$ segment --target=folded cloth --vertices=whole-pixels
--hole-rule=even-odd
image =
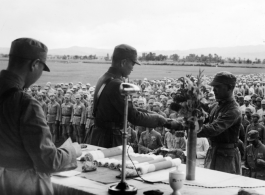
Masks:
[[[134,167],[132,164],[127,165],[126,167],[130,169],[135,169],[136,167],[136,169],[144,165],[153,164],[164,161],[169,161],[173,159],[170,157],[164,157],[166,158],[161,157],[163,158],[158,158],[151,161],[141,163],[137,164],[136,163]]]
[[[96,160],[110,157],[120,155],[122,154],[122,146],[118,146],[116,147],[100,150],[94,151],[90,151],[86,154],[87,158],[89,161],[93,161]],[[133,148],[131,146],[127,145],[126,148],[126,154],[128,150],[128,153],[134,153]]]
[[[174,159],[166,161],[159,162],[152,164],[145,165],[141,166],[140,165],[137,170],[141,175],[142,173],[142,175],[147,173],[156,171],[169,168],[176,166],[179,166],[181,164],[181,160],[179,158],[175,158],[177,159]]]

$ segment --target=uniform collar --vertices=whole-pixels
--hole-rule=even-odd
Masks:
[[[119,69],[115,67],[113,67],[111,66],[108,70],[107,72],[112,74],[119,78],[123,79],[122,75],[121,74]]]
[[[226,99],[220,100],[218,101],[219,105],[220,105],[224,104],[228,102],[235,101],[235,99],[233,95],[232,97],[230,97]]]
[[[18,75],[8,70],[2,70],[0,73],[0,94],[1,94],[5,91],[11,88],[13,88],[15,87],[19,89],[23,89],[23,88],[25,84],[24,80]]]

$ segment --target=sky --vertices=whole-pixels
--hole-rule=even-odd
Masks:
[[[124,43],[131,45],[140,51],[155,50],[181,50],[214,47],[224,47],[254,45],[265,45],[265,0],[0,0],[0,47],[10,47],[11,42],[17,38],[24,37],[30,37],[41,41],[47,45],[49,49],[64,48],[75,46],[109,49],[113,49],[116,45]]]

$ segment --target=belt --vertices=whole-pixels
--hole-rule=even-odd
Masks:
[[[71,117],[71,115],[61,115],[64,117]]]
[[[213,147],[221,148],[228,149],[237,148],[237,143],[218,143],[212,142],[211,145]]]
[[[81,115],[75,115],[74,113],[74,116],[81,117]]]

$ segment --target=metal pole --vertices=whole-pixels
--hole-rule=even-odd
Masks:
[[[125,103],[124,110],[124,126],[122,136],[123,137],[122,141],[123,145],[123,148],[122,153],[123,151],[122,158],[122,175],[121,182],[125,182],[126,166],[126,159],[125,161],[126,155],[127,138],[127,127],[128,111],[128,95],[125,95],[124,102]]]

